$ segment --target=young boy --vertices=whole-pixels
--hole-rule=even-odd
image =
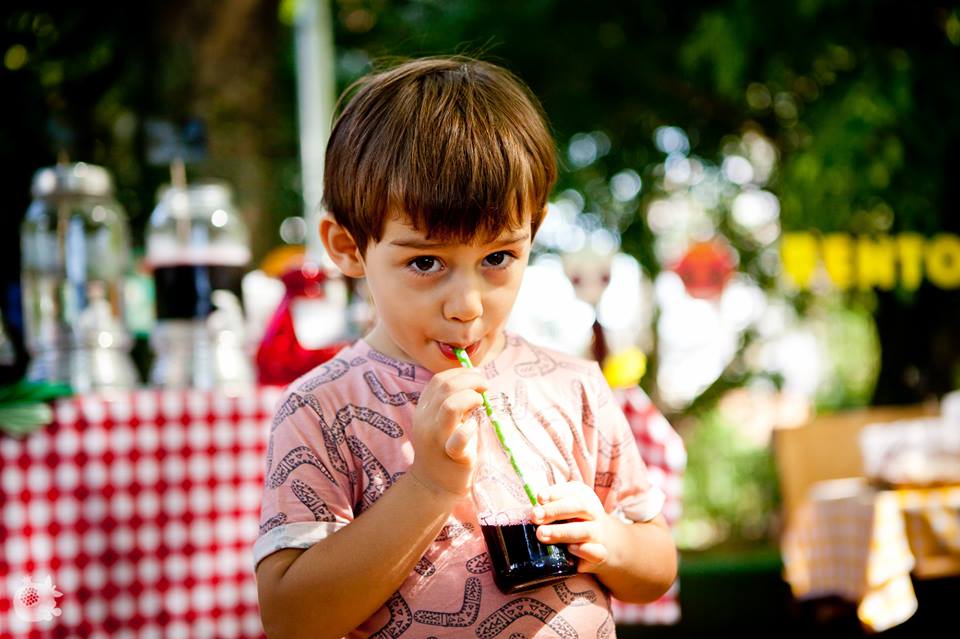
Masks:
[[[262,620],[269,637],[477,637],[614,636],[608,594],[626,601],[652,601],[668,589],[676,574],[676,551],[660,511],[663,495],[649,484],[632,435],[596,364],[541,349],[504,330],[556,172],[553,143],[536,99],[504,68],[464,58],[417,60],[363,79],[334,126],[327,150],[324,201],[331,214],[322,220],[319,233],[330,257],[347,277],[365,278],[379,318],[369,334],[290,386],[274,420],[268,449],[261,531],[254,548]],[[580,559],[578,574],[561,583],[516,595],[503,595],[493,583],[488,555],[470,496],[471,476],[476,466],[478,429],[491,426],[478,416],[484,390],[505,397],[512,414],[555,475],[567,480],[542,491],[533,518],[540,541],[566,544]],[[453,349],[464,348],[478,368],[460,368]]]

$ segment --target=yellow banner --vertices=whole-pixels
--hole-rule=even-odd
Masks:
[[[885,235],[856,236],[841,233],[819,234],[808,232],[783,233],[781,240],[781,257],[784,273],[800,289],[809,289],[820,272],[838,289],[847,290],[855,287],[864,290],[876,288],[887,290],[900,286],[908,290],[914,290],[919,286],[924,276],[935,286],[946,289],[960,288],[960,237],[952,234],[939,234],[931,238],[912,233]]]

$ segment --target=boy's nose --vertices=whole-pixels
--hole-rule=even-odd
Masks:
[[[468,322],[483,316],[482,291],[476,286],[462,281],[454,286],[444,301],[443,311],[446,319],[461,322]]]

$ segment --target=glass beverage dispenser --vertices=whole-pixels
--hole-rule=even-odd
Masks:
[[[226,184],[218,182],[198,182],[162,188],[148,226],[146,259],[152,271],[155,285],[157,323],[151,336],[151,344],[155,357],[150,374],[150,383],[161,387],[227,388],[252,384],[255,379],[251,358],[247,352],[241,286],[250,257],[249,234],[232,201],[232,192]]]
[[[125,211],[113,197],[113,181],[105,168],[85,163],[62,164],[37,170],[32,183],[33,199],[21,227],[23,305],[26,343],[31,357],[27,372],[28,379],[69,383],[78,394],[93,390],[128,389],[137,385],[137,373],[129,354],[131,339],[124,325],[122,291],[129,258],[129,239]]]

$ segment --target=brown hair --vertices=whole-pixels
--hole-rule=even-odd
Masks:
[[[519,228],[526,210],[531,210],[534,233],[542,220],[543,209],[557,176],[554,143],[538,100],[520,80],[500,66],[464,57],[418,59],[360,79],[344,92],[337,106],[348,100],[336,122],[327,147],[325,165],[324,205],[340,225],[348,230],[363,253],[371,240],[380,241],[387,217],[396,214],[431,238],[469,242],[478,237],[489,241],[508,228]]]

